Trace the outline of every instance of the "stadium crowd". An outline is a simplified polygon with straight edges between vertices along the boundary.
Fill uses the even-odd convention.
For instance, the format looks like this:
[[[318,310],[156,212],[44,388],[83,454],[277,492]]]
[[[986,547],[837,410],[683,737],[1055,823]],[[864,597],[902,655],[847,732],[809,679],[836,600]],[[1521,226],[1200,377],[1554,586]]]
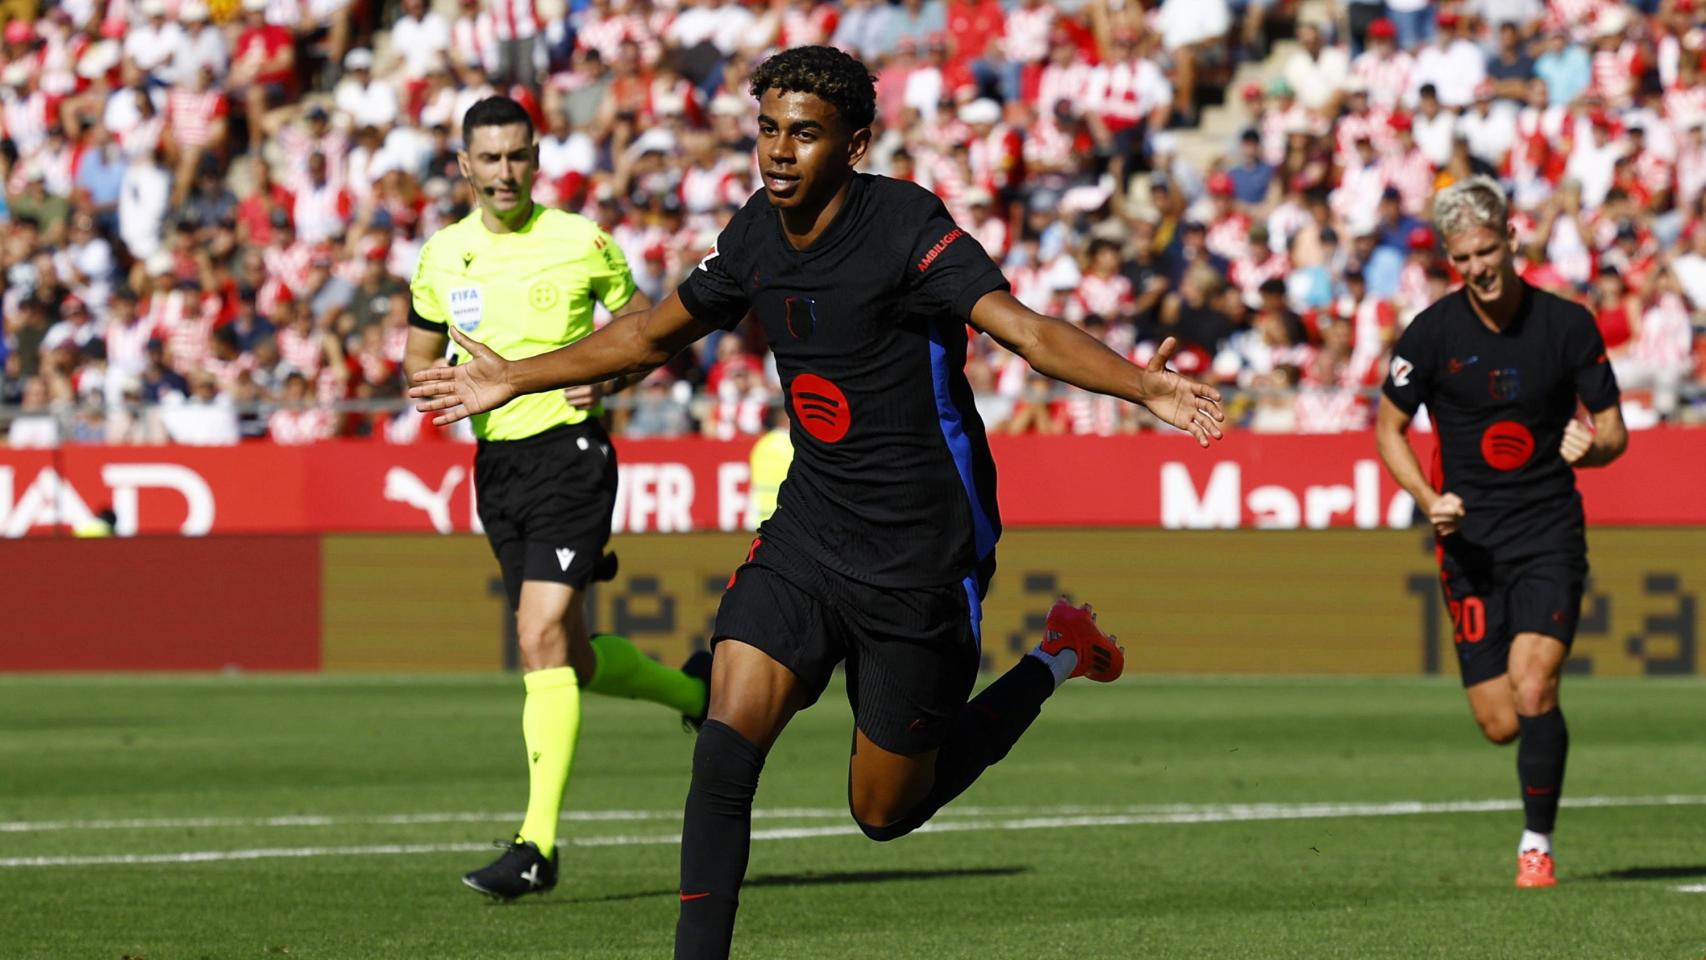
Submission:
[[[1396,332],[1454,281],[1426,215],[1435,189],[1480,171],[1503,179],[1517,207],[1521,271],[1531,283],[1581,299],[1595,311],[1636,425],[1706,419],[1706,199],[1706,3],[1504,0],[1289,3],[1285,0],[842,0],[461,0],[440,11],[415,0],[70,0],[37,10],[26,0],[0,5],[0,176],[5,177],[0,417],[14,446],[76,442],[299,443],[339,435],[410,442],[434,433],[400,401],[409,280],[423,239],[473,206],[455,163],[462,112],[495,91],[521,99],[540,127],[539,201],[584,213],[612,232],[650,296],[665,296],[757,186],[752,153],[755,111],[744,78],[768,50],[827,42],[861,55],[878,78],[879,122],[866,170],[926,184],[1004,267],[1022,302],[1074,321],[1140,362],[1169,334],[1183,341],[1178,368],[1229,387],[1235,421],[1254,430],[1319,432],[1364,429]],[[756,332],[742,328],[658,370],[621,402],[615,427],[628,436],[761,434],[779,389]],[[992,430],[1110,434],[1144,427],[1137,408],[1059,389],[979,335],[968,368]],[[1190,160],[1200,110],[1224,96],[1248,123],[1204,166]],[[1249,60],[1269,80],[1228,86],[1235,66]]]

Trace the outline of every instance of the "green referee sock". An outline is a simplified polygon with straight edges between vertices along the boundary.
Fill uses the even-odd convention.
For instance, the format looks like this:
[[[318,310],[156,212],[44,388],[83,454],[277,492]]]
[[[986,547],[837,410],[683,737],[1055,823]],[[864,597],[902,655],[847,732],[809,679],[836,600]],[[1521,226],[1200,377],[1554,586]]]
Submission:
[[[596,671],[585,689],[602,695],[647,700],[661,704],[690,717],[702,715],[708,695],[705,685],[701,680],[659,663],[635,648],[624,636],[599,633],[590,639],[597,659]]]
[[[558,826],[565,790],[576,746],[580,721],[580,695],[575,672],[570,666],[528,672],[524,677],[526,692],[522,721],[525,744],[528,753],[530,786],[527,813],[518,834],[521,840],[535,843],[543,855],[550,857],[556,845]]]

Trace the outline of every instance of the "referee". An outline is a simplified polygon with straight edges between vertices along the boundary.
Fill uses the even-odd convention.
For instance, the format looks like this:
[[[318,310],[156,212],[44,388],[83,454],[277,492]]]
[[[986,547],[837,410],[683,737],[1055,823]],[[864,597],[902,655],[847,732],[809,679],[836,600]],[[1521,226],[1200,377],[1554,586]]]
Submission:
[[[552,889],[557,879],[556,833],[580,721],[580,690],[656,701],[698,723],[706,710],[710,655],[701,651],[679,672],[652,661],[619,635],[588,636],[583,612],[585,586],[600,574],[618,484],[615,452],[599,421],[599,398],[621,383],[529,396],[471,420],[479,444],[474,464],[479,516],[502,571],[509,603],[515,614],[526,691],[521,724],[529,763],[529,803],[523,824],[495,863],[463,876],[468,887],[503,900]],[[466,112],[459,166],[477,198],[478,209],[428,239],[411,285],[412,305],[405,363],[409,375],[444,362],[451,323],[514,357],[536,356],[574,342],[592,332],[595,300],[617,315],[650,307],[648,298],[638,291],[624,256],[608,234],[587,218],[535,204],[530,195],[539,160],[531,117],[515,100],[498,95],[478,102]],[[464,362],[468,354],[456,345],[452,362]]]

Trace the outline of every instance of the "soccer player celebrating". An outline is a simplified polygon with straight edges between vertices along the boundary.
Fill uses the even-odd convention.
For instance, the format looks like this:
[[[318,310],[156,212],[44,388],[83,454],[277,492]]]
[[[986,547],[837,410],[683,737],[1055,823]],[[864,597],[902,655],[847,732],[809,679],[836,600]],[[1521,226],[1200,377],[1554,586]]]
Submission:
[[[1559,703],[1560,677],[1576,628],[1587,569],[1584,516],[1572,468],[1606,465],[1628,445],[1617,388],[1600,334],[1587,309],[1524,283],[1513,269],[1515,238],[1500,185],[1481,175],[1442,190],[1434,203],[1434,224],[1464,285],[1417,315],[1395,346],[1376,426],[1378,450],[1393,478],[1411,494],[1435,527],[1444,596],[1453,619],[1462,679],[1475,720],[1489,741],[1503,745],[1519,738],[1517,768],[1526,826],[1518,846],[1517,887],[1550,887],[1555,883],[1551,846],[1569,739]],[[1412,418],[1424,403],[1437,429],[1439,448],[1435,483],[1430,485],[1405,435]],[[1578,398],[1591,415],[1591,429],[1576,417]]]
[[[979,618],[999,531],[993,463],[964,372],[967,322],[1020,354],[1038,371],[1087,389],[1140,403],[1205,446],[1221,435],[1219,393],[1164,368],[1175,342],[1168,340],[1146,368],[1138,368],[1067,322],[1033,313],[1013,298],[997,266],[935,196],[913,184],[854,172],[870,144],[875,98],[874,82],[863,63],[831,47],[800,47],[777,54],[753,71],[749,90],[759,101],[757,157],[764,183],[676,292],[650,311],[632,313],[567,349],[514,362],[456,332],[472,363],[418,373],[412,394],[447,423],[500,406],[517,396],[649,369],[713,330],[733,328],[751,310],[774,351],[790,404],[795,457],[772,516],[765,521],[719,606],[709,716],[697,740],[683,829],[677,958],[727,957],[747,861],[753,796],[768,751],[792,716],[815,701],[842,660],[855,722],[849,789],[852,816],[871,839],[892,840],[917,828],[1007,753],[1060,683],[1079,675],[1109,682],[1123,670],[1123,652],[1093,624],[1089,609],[1056,604],[1040,645],[968,703],[979,662]]]
[[[657,664],[618,635],[587,635],[583,591],[590,580],[613,575],[614,556],[606,557],[617,484],[616,455],[598,420],[600,398],[620,383],[590,383],[574,389],[530,396],[473,418],[478,514],[500,566],[517,629],[526,695],[521,719],[531,778],[527,813],[518,833],[495,862],[462,878],[471,888],[502,900],[551,889],[557,881],[556,834],[580,721],[579,689],[666,704],[695,724],[702,720],[708,696],[709,654],[699,653],[680,671]],[[451,330],[472,333],[519,358],[539,354],[579,340],[593,330],[594,300],[620,315],[648,308],[620,249],[599,226],[580,216],[539,206],[530,198],[539,156],[529,115],[517,102],[502,96],[482,100],[466,111],[459,165],[479,202],[475,211],[427,240],[414,278],[405,367],[412,374],[441,365]]]

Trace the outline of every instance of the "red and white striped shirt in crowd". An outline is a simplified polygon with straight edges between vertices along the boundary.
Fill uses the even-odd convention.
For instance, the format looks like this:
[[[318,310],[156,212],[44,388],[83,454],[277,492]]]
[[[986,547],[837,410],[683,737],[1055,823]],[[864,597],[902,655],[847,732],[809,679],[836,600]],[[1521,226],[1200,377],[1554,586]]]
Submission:
[[[1249,254],[1249,238],[1250,218],[1241,212],[1233,211],[1209,225],[1205,233],[1205,245],[1210,252],[1222,257],[1230,263],[1243,258]]]
[[[272,442],[283,445],[304,445],[332,437],[333,413],[329,410],[317,408],[300,409],[278,409],[268,417],[267,426],[269,437]]]
[[[1060,170],[1074,164],[1076,155],[1073,137],[1064,132],[1051,115],[1038,121],[1029,127],[1022,149],[1022,158],[1028,170]]]
[[[778,46],[784,48],[799,46],[827,44],[839,21],[839,13],[834,5],[827,3],[817,3],[806,9],[791,5],[782,14]]]
[[[309,158],[316,152],[325,157],[327,180],[333,184],[343,184],[346,177],[346,158],[350,148],[347,133],[334,129],[318,139],[313,137],[306,128],[291,124],[282,128],[274,139],[285,155],[285,170],[280,182],[293,193],[308,186]]]
[[[631,39],[638,40],[639,31],[643,28],[643,20],[631,14],[592,10],[588,11],[577,30],[575,40],[578,49],[597,51],[605,64],[614,63],[619,55],[623,41]]]
[[[1345,167],[1339,185],[1330,192],[1329,203],[1331,209],[1338,218],[1348,221],[1367,219],[1376,208],[1387,185],[1386,170],[1380,161],[1365,164],[1353,163]]]
[[[1611,106],[1625,106],[1631,102],[1635,90],[1637,79],[1645,69],[1644,60],[1638,46],[1632,42],[1626,42],[1614,50],[1596,49],[1591,58],[1592,90],[1597,91]]]
[[[1007,222],[1001,217],[992,213],[979,221],[974,217],[969,231],[989,255],[999,265],[1009,249],[1009,230]]]
[[[1033,7],[1018,6],[1008,11],[1005,21],[1004,41],[1006,60],[1010,63],[1026,64],[1039,63],[1047,58],[1049,50],[1049,39],[1057,13],[1050,4],[1044,3]]]
[[[211,332],[220,307],[218,297],[205,297],[182,290],[173,290],[163,295],[149,295],[139,307],[146,319],[146,324],[156,330],[166,342],[172,367],[182,374],[200,369],[209,351]]]
[[[1057,103],[1064,101],[1077,113],[1084,109],[1087,99],[1086,91],[1090,89],[1092,72],[1095,68],[1086,61],[1076,60],[1070,64],[1063,66],[1051,63],[1043,69],[1038,81],[1035,105],[1038,115],[1044,117],[1053,117]]]
[[[1305,204],[1289,198],[1276,206],[1266,221],[1270,239],[1270,247],[1283,250],[1289,249],[1292,237],[1311,223],[1313,219]]]
[[[1397,322],[1397,310],[1390,301],[1366,296],[1361,302],[1352,301],[1348,296],[1340,299],[1334,308],[1342,316],[1350,316],[1353,326],[1353,338],[1352,367],[1360,370],[1372,365],[1377,365],[1387,350],[1387,343]]]
[[[1686,129],[1698,121],[1706,120],[1706,84],[1687,86],[1678,86],[1667,89],[1662,100],[1663,113],[1677,139],[1686,139]]]
[[[325,360],[325,333],[310,326],[305,330],[299,329],[297,323],[278,329],[276,337],[280,357],[283,362],[312,381],[317,377]]]
[[[1296,393],[1295,408],[1297,421],[1296,432],[1300,434],[1322,434],[1356,432],[1368,429],[1368,406],[1359,387],[1340,383],[1322,384],[1305,382]]]
[[[1413,256],[1408,258],[1400,270],[1397,294],[1398,303],[1407,313],[1418,312],[1431,304],[1431,299],[1426,268],[1419,258]]]
[[[497,29],[490,11],[483,11],[477,14],[459,16],[451,25],[451,54],[456,63],[464,65],[478,65],[491,72],[497,66]]]
[[[538,33],[541,22],[535,0],[486,0],[488,10],[496,39],[504,41],[531,39]]]
[[[257,361],[252,354],[244,353],[232,360],[223,360],[215,356],[209,356],[204,360],[202,369],[212,374],[218,383],[221,393],[232,394],[242,374],[254,371],[257,367]]]
[[[741,436],[757,436],[765,431],[764,417],[770,394],[768,389],[761,385],[755,385],[744,391],[731,379],[726,379],[719,387],[713,409],[710,435],[717,440],[731,440]]]
[[[1130,279],[1117,273],[1105,278],[1087,272],[1082,277],[1074,294],[1086,314],[1096,314],[1110,321],[1121,316],[1134,302],[1133,288]]]
[[[1145,58],[1134,58],[1129,60],[1105,63],[1092,69],[1088,94],[1089,109],[1095,111],[1109,131],[1116,132],[1136,126],[1151,115],[1156,109],[1169,105],[1173,98],[1172,85],[1153,61]]]
[[[745,184],[719,160],[709,168],[693,165],[687,166],[683,171],[678,193],[686,210],[692,214],[710,213],[732,205],[739,206],[751,195]]]
[[[1124,414],[1123,403],[1115,398],[1093,393],[1076,388],[1069,388],[1067,396],[1059,402],[1056,413],[1064,419],[1068,430],[1071,434],[1081,436],[1110,436],[1121,432]]]
[[[1388,121],[1389,114],[1383,111],[1370,110],[1362,113],[1348,113],[1337,120],[1333,127],[1337,162],[1342,166],[1354,162],[1356,155],[1355,144],[1362,139],[1369,139],[1379,152],[1383,152],[1394,137]]]
[[[1634,158],[1634,167],[1637,178],[1651,195],[1655,195],[1671,187],[1673,180],[1673,172],[1671,164],[1654,150],[1647,149]]]
[[[306,289],[314,255],[313,245],[299,240],[288,247],[272,246],[262,252],[267,279],[257,294],[256,312],[270,319],[277,316],[280,305],[287,299],[294,298]]]
[[[349,191],[328,182],[317,186],[307,185],[296,191],[292,214],[298,237],[303,242],[312,244],[328,240],[344,231],[353,214],[353,205]]]
[[[138,376],[147,366],[148,360],[146,346],[149,341],[158,337],[159,332],[145,315],[138,313],[134,321],[128,325],[109,323],[106,330],[105,337],[109,369]]]
[[[1693,328],[1687,305],[1679,294],[1667,292],[1645,311],[1641,318],[1639,334],[1631,349],[1631,354],[1635,359],[1664,369],[1689,368],[1693,359]]]
[[[19,165],[20,169],[32,174],[39,173],[43,178],[46,191],[51,196],[69,196],[74,192],[75,168],[81,155],[80,149],[62,140],[56,148],[45,145]]]
[[[1546,107],[1542,109],[1527,105],[1519,110],[1516,123],[1518,141],[1526,141],[1535,136],[1539,136],[1554,142],[1573,134],[1574,130],[1569,113],[1562,105]],[[1568,144],[1560,144],[1560,149],[1568,154]]]
[[[205,147],[213,144],[215,123],[228,114],[229,108],[225,97],[218,89],[210,89],[198,94],[183,87],[174,87],[167,96],[165,115],[174,143],[192,147]]]
[[[1011,292],[1015,299],[1034,311],[1041,313],[1049,297],[1049,291],[1046,280],[1048,273],[1046,265],[1027,264],[1003,270],[1009,280]]]
[[[1678,152],[1675,170],[1676,194],[1677,207],[1685,209],[1692,208],[1696,200],[1706,188],[1706,146],[1697,146],[1686,140]]]
[[[968,145],[968,158],[975,180],[996,193],[1006,189],[1023,177],[1023,146],[1020,134],[1012,128],[1002,124],[994,127],[986,137],[972,139]]]
[[[1576,41],[1586,40],[1591,33],[1591,28],[1603,10],[1622,5],[1616,0],[1548,0],[1545,30],[1549,33],[1566,29]]]
[[[1399,108],[1409,91],[1415,67],[1413,58],[1406,52],[1399,50],[1383,56],[1372,50],[1366,50],[1355,58],[1351,66],[1351,77],[1366,84],[1369,105],[1379,112],[1388,113]]]
[[[1418,147],[1405,154],[1389,153],[1382,160],[1382,172],[1387,183],[1399,190],[1403,209],[1408,215],[1426,218],[1428,214],[1428,205],[1433,193],[1435,170]]]
[[[40,89],[54,96],[65,96],[75,92],[80,84],[75,67],[84,50],[91,44],[86,34],[78,33],[69,34],[57,29],[50,29],[43,33],[43,43],[37,68]]]
[[[1292,270],[1288,254],[1252,249],[1249,255],[1232,262],[1229,272],[1229,280],[1238,287],[1246,304],[1254,307],[1260,303],[1260,286],[1269,280],[1285,278]]]
[[[57,124],[57,118],[50,117],[49,97],[39,89],[21,98],[9,90],[0,95],[0,119],[3,123],[6,136],[11,139],[21,155],[29,155],[45,141],[48,128]]]

